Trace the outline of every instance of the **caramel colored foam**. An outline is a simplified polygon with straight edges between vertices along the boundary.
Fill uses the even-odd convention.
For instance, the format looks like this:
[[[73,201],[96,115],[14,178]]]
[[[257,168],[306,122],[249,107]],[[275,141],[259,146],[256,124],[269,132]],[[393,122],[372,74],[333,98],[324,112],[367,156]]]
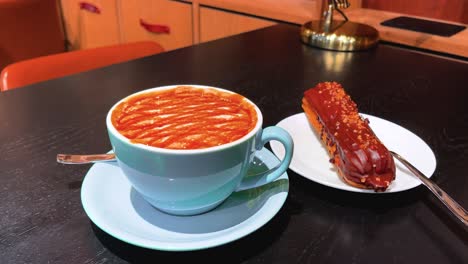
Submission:
[[[175,88],[166,90],[149,92],[133,96],[116,106],[112,114],[112,123],[119,132],[133,142],[161,148],[174,149],[197,149],[213,147],[229,143],[241,138],[249,133],[257,124],[257,116],[255,108],[243,97],[237,94],[233,94],[209,88],[199,88],[188,86],[180,86]]]

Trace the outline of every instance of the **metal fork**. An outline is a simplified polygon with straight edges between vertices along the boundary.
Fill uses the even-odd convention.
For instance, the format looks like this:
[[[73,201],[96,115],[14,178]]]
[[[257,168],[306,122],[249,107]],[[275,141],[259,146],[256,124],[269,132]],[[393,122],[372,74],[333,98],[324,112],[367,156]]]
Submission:
[[[436,184],[428,178],[404,158],[398,154],[392,151],[389,152],[405,166],[429,189],[448,209],[466,226],[468,226],[468,215],[467,211],[445,192]]]

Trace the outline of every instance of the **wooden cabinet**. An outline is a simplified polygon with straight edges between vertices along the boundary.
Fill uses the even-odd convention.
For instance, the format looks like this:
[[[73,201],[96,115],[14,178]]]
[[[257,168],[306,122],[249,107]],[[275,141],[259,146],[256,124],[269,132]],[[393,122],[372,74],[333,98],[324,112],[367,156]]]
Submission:
[[[299,24],[316,16],[320,6],[318,0],[273,1],[267,0],[252,1],[246,0],[239,1],[225,0],[96,0],[61,0],[62,11],[69,50],[83,49],[107,45],[145,40],[153,40],[163,46],[166,51],[188,46],[225,37],[273,25],[279,21]]]
[[[200,42],[203,42],[217,39],[229,36],[270,26],[275,24],[275,22],[250,16],[207,7],[200,7],[199,13],[200,19],[199,31],[200,37],[199,35]]]
[[[140,0],[136,1],[124,0],[61,0],[61,6],[69,50],[74,50],[145,40],[153,40],[163,46],[165,50],[170,50],[191,45],[193,44],[192,21],[192,11],[191,4],[187,3],[168,0]]]
[[[90,48],[114,44],[121,41],[119,25],[117,0],[89,0],[85,1],[71,0],[61,0],[61,7],[65,30],[67,38],[67,45],[68,50],[74,50]]]
[[[192,45],[193,43],[192,18],[192,11],[191,4],[181,2],[166,0],[143,0],[133,1],[127,0],[125,1],[120,1],[120,17],[122,40],[124,42],[130,42],[142,40],[152,40],[157,42],[164,47],[165,50],[171,50]]]

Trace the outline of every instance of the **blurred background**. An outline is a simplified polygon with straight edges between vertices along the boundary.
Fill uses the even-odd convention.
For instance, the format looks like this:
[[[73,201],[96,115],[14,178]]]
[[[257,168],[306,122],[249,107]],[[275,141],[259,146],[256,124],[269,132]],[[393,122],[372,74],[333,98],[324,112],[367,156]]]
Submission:
[[[51,54],[144,40],[151,40],[157,42],[167,51],[200,43],[280,23],[290,23],[300,25],[308,20],[319,18],[323,0],[259,0],[255,1],[245,0],[200,0],[186,1],[164,0],[140,0],[136,1],[114,0],[0,0],[0,71],[9,64],[23,60]],[[468,0],[391,0],[352,0],[348,11],[360,9],[385,11],[443,20],[464,24],[468,24]],[[355,13],[360,18],[370,13]]]

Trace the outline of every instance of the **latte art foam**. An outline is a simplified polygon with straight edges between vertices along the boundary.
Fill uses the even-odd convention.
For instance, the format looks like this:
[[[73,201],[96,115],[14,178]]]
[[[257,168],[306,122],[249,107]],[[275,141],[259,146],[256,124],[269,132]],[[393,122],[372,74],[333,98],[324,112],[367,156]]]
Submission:
[[[251,131],[257,123],[257,114],[253,106],[245,100],[242,96],[212,89],[186,86],[180,86],[175,88],[166,90],[149,92],[133,96],[116,106],[112,113],[112,124],[120,133],[134,143],[138,143],[161,148],[174,149],[199,149],[222,145],[240,139]]]

